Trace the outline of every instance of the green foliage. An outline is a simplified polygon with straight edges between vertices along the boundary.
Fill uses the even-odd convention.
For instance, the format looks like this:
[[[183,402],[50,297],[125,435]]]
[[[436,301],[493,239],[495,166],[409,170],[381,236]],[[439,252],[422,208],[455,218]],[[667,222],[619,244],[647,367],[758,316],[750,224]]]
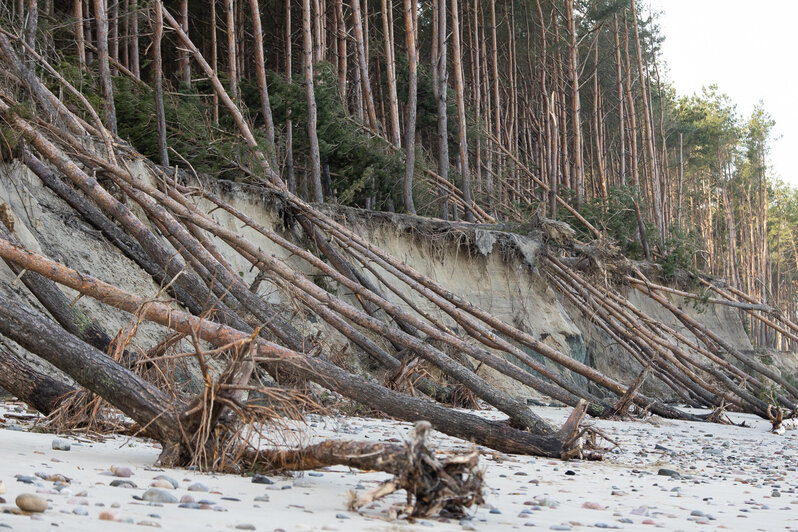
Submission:
[[[361,124],[349,116],[339,93],[334,68],[328,63],[315,64],[315,96],[317,108],[317,132],[322,163],[329,165],[332,192],[342,204],[362,206],[366,198],[373,196],[378,199],[378,209],[381,204],[399,194],[399,180],[404,168],[401,156],[387,141],[372,134]],[[307,121],[307,103],[302,79],[296,78],[289,83],[282,75],[269,73],[269,86],[274,120],[277,128],[284,128],[290,113],[295,125],[294,146],[297,153],[309,153],[309,148],[305,125]]]
[[[692,231],[685,231],[676,226],[671,226],[666,233],[668,238],[659,245],[662,256],[661,262],[664,276],[668,279],[673,278],[677,272],[684,270],[692,271],[695,269],[694,264],[694,259],[698,245],[696,234]]]

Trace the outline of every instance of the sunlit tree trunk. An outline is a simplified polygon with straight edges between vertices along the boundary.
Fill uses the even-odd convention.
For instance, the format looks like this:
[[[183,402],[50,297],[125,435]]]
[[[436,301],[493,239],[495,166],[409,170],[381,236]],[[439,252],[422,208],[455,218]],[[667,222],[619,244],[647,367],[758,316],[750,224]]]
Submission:
[[[449,181],[449,157],[448,134],[447,97],[447,83],[448,79],[447,60],[447,0],[433,0],[434,16],[434,34],[432,66],[434,96],[436,100],[437,116],[438,173],[444,181]],[[443,186],[441,190],[443,197],[441,214],[443,219],[448,219],[448,212],[449,208],[448,199],[449,191]]]
[[[360,0],[351,0],[353,22],[360,80],[363,102],[368,119],[369,126],[376,131],[377,129],[377,122],[368,69],[367,53],[366,51],[362,15],[360,7]]]
[[[161,47],[163,32],[163,19],[162,4],[160,0],[156,0],[153,4],[153,18],[151,23],[153,34],[152,42],[154,70],[154,94],[156,109],[156,116],[158,143],[158,149],[160,161],[163,166],[169,166],[169,157],[167,147],[165,117],[163,98],[163,78],[162,55]]]
[[[381,4],[382,10],[382,19],[385,44],[386,78],[387,82],[391,135],[391,140],[397,148],[401,148],[401,138],[399,118],[399,109],[396,85],[396,67],[394,46],[393,15],[393,0],[382,0]],[[431,67],[435,70],[435,64]]]
[[[405,210],[409,213],[416,214],[413,198],[413,180],[415,168],[415,145],[417,102],[417,62],[416,39],[416,28],[415,19],[417,7],[416,0],[404,0],[405,36],[406,51],[408,60],[409,75],[408,80],[408,99],[405,126],[405,170],[403,182],[403,201]]]
[[[458,138],[460,165],[463,182],[462,187],[464,201],[467,207],[465,211],[465,217],[467,221],[474,222],[471,192],[471,183],[469,170],[466,115],[464,92],[464,80],[462,64],[462,54],[460,38],[460,30],[458,8],[458,0],[451,0],[451,7],[452,33],[453,72],[455,79],[455,89],[458,112]]]
[[[313,200],[319,203],[324,201],[321,179],[321,168],[318,139],[316,130],[317,124],[317,112],[314,88],[313,59],[313,41],[311,33],[311,11],[310,0],[303,0],[302,8],[303,12],[303,64],[304,80],[308,111],[308,117],[307,130],[309,139],[310,151],[309,157],[311,165],[311,176]]]
[[[233,0],[224,0],[225,13],[226,17],[227,46],[228,56],[228,72],[230,92],[230,96],[234,101],[238,99],[238,78],[236,42],[235,19],[234,5]]]
[[[113,134],[117,134],[116,114],[109,62],[108,41],[108,24],[106,0],[94,0],[95,16],[96,20],[97,32],[98,68],[99,76],[100,94],[103,99],[104,117],[105,127],[110,130]]]

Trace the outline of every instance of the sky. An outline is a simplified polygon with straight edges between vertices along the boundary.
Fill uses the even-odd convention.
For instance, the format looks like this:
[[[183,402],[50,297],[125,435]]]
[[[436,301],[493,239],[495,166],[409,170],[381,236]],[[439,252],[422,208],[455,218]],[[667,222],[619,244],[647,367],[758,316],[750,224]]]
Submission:
[[[798,188],[798,66],[798,0],[639,0],[641,8],[647,5],[655,12],[661,12],[658,20],[664,40],[662,54],[668,68],[668,78],[681,96],[700,92],[703,86],[717,84],[720,92],[726,93],[737,106],[738,113],[747,117],[759,100],[775,122],[770,160],[772,174]]]

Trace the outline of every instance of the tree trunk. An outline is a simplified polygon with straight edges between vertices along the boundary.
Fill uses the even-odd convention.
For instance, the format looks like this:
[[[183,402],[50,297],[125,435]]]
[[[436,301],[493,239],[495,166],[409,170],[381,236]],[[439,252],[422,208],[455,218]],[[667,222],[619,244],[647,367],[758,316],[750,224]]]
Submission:
[[[98,68],[99,76],[100,94],[103,99],[104,115],[104,121],[106,128],[115,135],[117,131],[116,116],[109,60],[108,41],[108,24],[106,0],[94,0],[94,5],[97,31]]]
[[[153,32],[154,86],[154,93],[156,114],[158,149],[160,161],[163,166],[169,166],[169,158],[167,146],[165,116],[163,97],[163,72],[161,46],[163,31],[163,15],[162,11],[163,7],[161,1],[158,0],[154,2],[154,8],[153,19],[151,23]]]
[[[304,80],[308,111],[308,120],[307,129],[309,137],[312,187],[313,200],[318,203],[323,203],[324,199],[321,181],[321,169],[318,138],[316,129],[317,125],[317,113],[314,88],[314,81],[312,57],[311,13],[310,0],[303,0],[303,62]]]
[[[571,109],[571,120],[573,133],[572,140],[572,146],[573,168],[572,173],[575,185],[576,201],[577,210],[581,208],[585,200],[585,192],[584,171],[582,155],[581,101],[579,91],[579,62],[573,0],[566,0],[564,11],[568,30],[570,37],[568,48],[568,74],[570,89]]]
[[[263,36],[260,12],[258,0],[250,0],[251,13],[253,22],[253,31],[255,42],[255,65],[257,80],[261,103],[261,111],[265,124],[267,149],[269,152],[270,159],[275,170],[278,168],[277,164],[275,144],[275,135],[274,126],[266,81],[264,49],[263,48]]]
[[[368,59],[366,49],[361,10],[360,0],[351,0],[355,42],[357,50],[358,65],[360,73],[360,79],[363,98],[367,114],[369,125],[372,130],[377,131],[377,121],[368,70]]]
[[[293,121],[291,118],[291,111],[290,106],[286,113],[285,139],[286,145],[286,163],[285,165],[286,181],[288,188],[291,193],[296,193],[296,184],[294,164],[293,137]],[[285,0],[285,76],[288,83],[292,83],[292,39],[291,0]]]
[[[211,68],[214,74],[218,77],[218,53],[217,30],[217,17],[216,8],[217,0],[210,0],[211,38]],[[215,125],[219,123],[219,98],[215,90],[212,99],[212,116],[213,124]]]
[[[86,67],[86,49],[84,39],[83,25],[84,21],[83,6],[83,0],[73,0],[73,15],[75,18],[75,25],[74,30],[76,41],[77,54],[79,67],[84,71]]]
[[[433,63],[434,96],[436,100],[437,114],[438,174],[445,183],[449,180],[448,114],[447,103],[448,79],[447,56],[448,29],[447,20],[447,0],[433,0],[437,15],[437,21],[435,35],[438,41],[432,46],[436,52]],[[448,199],[449,191],[442,187],[443,200],[441,214],[443,219],[448,219]]]
[[[404,0],[405,36],[406,51],[408,58],[409,75],[408,80],[408,97],[405,126],[405,169],[402,188],[404,208],[409,214],[416,214],[413,196],[413,182],[415,167],[416,150],[415,146],[417,103],[417,74],[418,60],[416,48],[416,36],[415,15],[417,8],[417,0]]]
[[[233,101],[238,100],[238,78],[236,41],[234,0],[224,0],[226,19],[227,46],[228,56],[228,72],[230,92],[230,96]]]
[[[466,221],[473,222],[473,206],[471,194],[471,184],[469,168],[467,133],[464,77],[463,73],[459,18],[458,11],[458,0],[451,0],[452,26],[452,43],[453,73],[455,80],[455,88],[458,112],[458,133],[460,166],[462,179],[463,200],[468,207],[465,213]]]
[[[15,355],[4,343],[0,340],[0,387],[4,389],[39,412],[46,416],[50,415],[58,406],[61,399],[77,389],[57,379],[51,377],[33,368],[24,360]]]
[[[130,0],[131,13],[131,33],[132,31],[130,58],[131,64],[130,68],[136,79],[140,79],[139,37],[139,26],[138,22],[139,18],[138,4],[138,0]]]
[[[127,369],[119,365],[103,353],[66,332],[56,323],[0,294],[0,333],[16,342],[29,351],[46,360],[73,378],[81,385],[101,396],[142,426],[148,426],[150,432],[160,440],[164,448],[161,459],[166,458],[173,446],[181,441],[177,412],[182,409],[172,399]]]

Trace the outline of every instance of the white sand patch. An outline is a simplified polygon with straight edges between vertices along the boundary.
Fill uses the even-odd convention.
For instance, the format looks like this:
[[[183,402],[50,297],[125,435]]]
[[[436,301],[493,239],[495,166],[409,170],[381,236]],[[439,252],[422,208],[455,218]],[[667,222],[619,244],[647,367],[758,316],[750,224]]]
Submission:
[[[112,438],[102,443],[79,442],[75,437],[64,437],[72,443],[71,451],[51,450],[53,435],[26,431],[30,424],[8,416],[18,404],[5,404],[0,411],[0,479],[6,484],[5,506],[11,506],[19,493],[36,493],[50,501],[50,509],[34,518],[0,513],[0,530],[68,530],[93,531],[146,529],[136,523],[148,521],[168,530],[233,530],[244,524],[261,531],[332,530],[497,530],[615,528],[633,531],[655,527],[671,530],[798,530],[798,434],[793,430],[784,435],[770,434],[768,422],[748,415],[731,415],[735,422],[745,421],[748,427],[666,421],[656,423],[599,421],[594,423],[621,445],[602,462],[562,461],[484,451],[481,461],[486,470],[487,506],[473,511],[470,520],[444,519],[416,521],[385,521],[389,505],[404,500],[400,493],[356,513],[345,510],[346,491],[370,488],[388,475],[353,471],[340,466],[302,475],[270,475],[273,485],[254,484],[245,476],[205,474],[186,470],[162,470],[151,467],[160,452],[156,445],[140,439]],[[300,438],[307,442],[328,438],[375,440],[403,439],[411,425],[387,420],[340,417],[311,417]],[[179,482],[178,490],[166,490],[178,497],[191,494],[197,502],[205,498],[224,510],[178,508],[178,504],[151,505],[137,500],[157,475],[168,475]],[[35,476],[37,472],[63,475],[71,479],[70,494],[56,493],[53,483],[37,478],[34,485],[16,481],[15,475]],[[108,486],[115,478],[106,473],[113,465],[130,467],[137,490]],[[467,444],[436,433],[431,442],[443,451],[468,448]],[[534,409],[555,424],[564,421],[569,409],[538,408]],[[98,520],[102,511],[111,511],[135,524]],[[210,493],[187,491],[194,481],[208,485]],[[661,468],[677,471],[679,478],[657,474]],[[87,515],[73,514],[75,507],[85,508]],[[500,418],[496,412],[482,412],[487,417]],[[20,422],[24,430],[10,430]],[[268,495],[268,501],[254,500]],[[83,498],[89,505],[77,504]]]

